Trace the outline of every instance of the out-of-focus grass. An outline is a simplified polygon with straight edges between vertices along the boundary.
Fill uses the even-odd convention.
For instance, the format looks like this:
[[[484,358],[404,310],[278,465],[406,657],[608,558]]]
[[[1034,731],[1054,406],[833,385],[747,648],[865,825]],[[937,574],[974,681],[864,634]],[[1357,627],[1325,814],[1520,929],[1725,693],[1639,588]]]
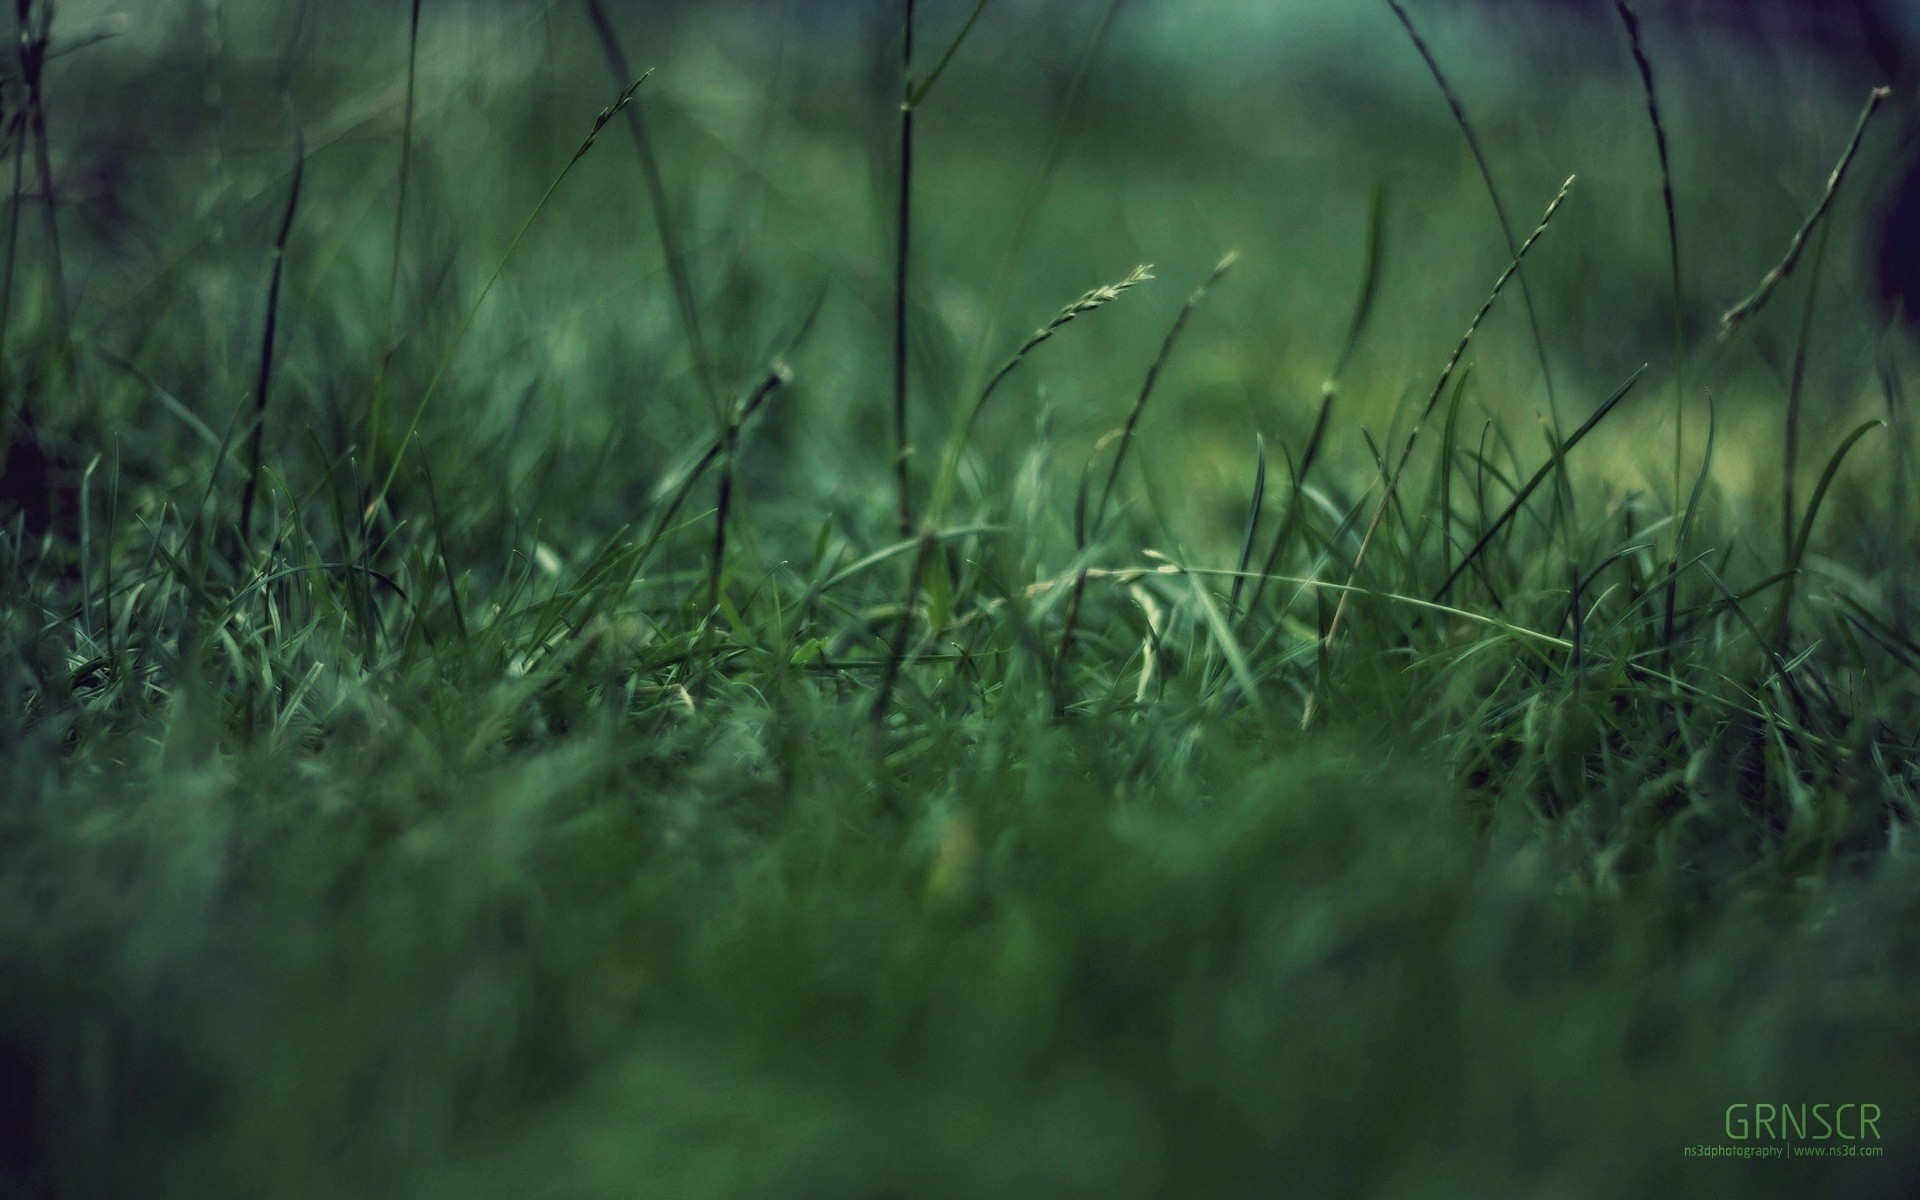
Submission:
[[[1569,432],[1647,361],[1636,390],[1522,503],[1514,495],[1553,455],[1538,361],[1517,293],[1500,297],[1385,503],[1377,478],[1509,256],[1457,129],[1391,15],[1281,6],[1222,46],[1173,4],[992,5],[916,116],[910,411],[923,537],[894,527],[890,397],[897,13],[783,4],[610,6],[633,63],[698,313],[729,403],[792,371],[732,433],[702,387],[621,113],[512,243],[619,87],[576,5],[424,6],[406,209],[395,238],[408,6],[346,6],[298,23],[272,3],[142,10],[113,38],[52,59],[45,98],[72,321],[63,320],[27,179],[1,380],[33,417],[57,503],[48,531],[12,516],[0,560],[0,1189],[31,1195],[1903,1195],[1916,1170],[1914,682],[1905,349],[1865,302],[1858,246],[1893,160],[1881,127],[1836,210],[1809,331],[1798,515],[1819,503],[1789,613],[1781,604],[1780,431],[1811,265],[1735,340],[1712,338],[1814,204],[1864,92],[1647,19],[1677,157],[1693,526],[1674,552],[1671,287],[1652,140],[1626,48],[1416,10],[1474,119],[1508,208],[1528,228],[1567,174],[1580,178],[1526,263]],[[1879,1104],[1884,1158],[1764,1163],[1684,1158],[1683,1147],[1724,1142],[1728,1104]],[[256,528],[238,532],[273,239],[287,203],[295,119],[309,148],[279,295]],[[1008,374],[959,448],[945,439],[995,367],[1069,301],[1149,261],[1155,277],[1078,314]],[[1163,352],[1181,303],[1228,249],[1240,257]],[[919,44],[941,48],[972,6],[926,5]],[[1313,433],[1371,264],[1375,299]],[[1306,40],[1265,58],[1247,39],[1297,28]],[[81,40],[94,14],[63,6],[56,32]],[[1848,430],[1882,413],[1890,424],[1833,458]],[[960,465],[949,507],[931,505],[948,454]]]

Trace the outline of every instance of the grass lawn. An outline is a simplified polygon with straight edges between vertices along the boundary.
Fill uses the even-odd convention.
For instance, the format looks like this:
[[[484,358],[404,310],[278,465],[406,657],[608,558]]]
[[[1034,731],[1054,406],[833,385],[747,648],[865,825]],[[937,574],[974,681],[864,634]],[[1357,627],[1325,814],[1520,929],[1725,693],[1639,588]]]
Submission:
[[[1023,3],[157,3],[135,7],[22,0],[0,105],[0,430],[0,1197],[1532,1197],[1910,1197],[1920,1185],[1920,661],[1910,333],[1871,303],[1869,245],[1910,107],[1811,60],[1719,43],[1650,0],[1640,24],[1502,23],[1438,5],[1334,4]]]

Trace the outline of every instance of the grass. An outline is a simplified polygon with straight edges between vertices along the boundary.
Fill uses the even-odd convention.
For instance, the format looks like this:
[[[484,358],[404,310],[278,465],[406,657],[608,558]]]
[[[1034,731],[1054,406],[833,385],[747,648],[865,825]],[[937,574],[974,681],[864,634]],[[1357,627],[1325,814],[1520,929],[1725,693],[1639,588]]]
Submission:
[[[1689,184],[1685,145],[1739,128],[1664,68],[1656,26],[1627,19],[1632,57],[1589,68],[1621,121],[1648,110],[1660,145],[1546,141],[1582,173],[1523,245],[1477,218],[1501,156],[1537,152],[1441,61],[1447,41],[1416,41],[1474,148],[1439,163],[1418,205],[1370,178],[1450,131],[1426,115],[1341,150],[1327,228],[1302,246],[1268,220],[1298,197],[1234,199],[1259,156],[1156,162],[1129,101],[1114,9],[1070,15],[1031,74],[1032,12],[904,6],[942,55],[904,85],[893,33],[867,65],[839,33],[796,35],[812,90],[748,105],[733,83],[782,78],[729,21],[660,9],[657,75],[632,84],[612,5],[541,23],[368,10],[289,62],[302,113],[321,114],[404,70],[389,131],[308,138],[289,165],[284,125],[220,179],[146,166],[142,249],[122,256],[79,200],[63,201],[59,107],[78,84],[164,97],[167,43],[58,57],[36,30],[30,110],[11,108],[12,230],[50,193],[63,242],[20,238],[1,305],[8,412],[33,412],[47,485],[38,517],[9,453],[0,604],[0,1193],[33,1196],[541,1196],[1892,1195],[1920,1174],[1915,692],[1904,343],[1874,324],[1836,247],[1863,221],[1849,181],[1883,150],[1858,131],[1822,193],[1838,129],[1809,133],[1801,203],[1716,210],[1677,258]],[[1730,1104],[1876,1104],[1876,1155],[1755,1162],[1682,1153],[1727,1142]],[[1633,371],[1681,331],[1688,486],[1667,478],[1685,421],[1662,421]],[[460,105],[459,37],[532,49],[475,116]],[[1730,342],[1702,314],[1761,279],[1804,303],[1790,330],[1753,304]],[[1641,192],[1649,222],[1615,243],[1585,189]],[[856,170],[866,144],[915,140],[912,201],[898,160]],[[833,99],[866,70],[878,99],[864,128]],[[588,149],[627,118],[640,160]],[[1777,478],[1787,429],[1818,476]],[[267,94],[238,56],[221,96]],[[1549,350],[1569,435],[1541,405]],[[218,211],[231,233],[214,254],[193,212]],[[1026,338],[995,332],[1001,303],[1037,324]],[[1502,298],[1526,254],[1527,306]],[[1403,52],[1388,11],[1378,62]]]

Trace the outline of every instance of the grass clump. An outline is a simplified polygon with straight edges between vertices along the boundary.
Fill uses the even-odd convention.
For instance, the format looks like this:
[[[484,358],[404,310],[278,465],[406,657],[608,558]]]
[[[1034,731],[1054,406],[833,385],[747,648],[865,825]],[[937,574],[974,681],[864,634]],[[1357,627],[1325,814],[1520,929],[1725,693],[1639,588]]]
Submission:
[[[1003,191],[955,192],[942,153],[990,158],[960,117],[916,111],[931,89],[1026,86],[984,49],[999,14],[975,6],[922,79],[884,51],[885,134],[918,147],[864,192],[834,171],[858,133],[786,120],[779,94],[743,144],[715,114],[738,113],[661,66],[659,102],[530,91],[496,114],[516,183],[476,197],[477,155],[436,92],[434,6],[413,5],[400,47],[399,178],[367,180],[394,148],[324,140],[213,181],[158,170],[142,184],[163,217],[215,203],[236,232],[228,262],[186,231],[124,261],[81,220],[9,269],[4,383],[14,424],[0,585],[0,1192],[33,1196],[1212,1196],[1287,1186],[1305,1195],[1903,1195],[1920,1129],[1914,1034],[1916,643],[1904,564],[1909,446],[1852,417],[1846,387],[1806,367],[1847,305],[1808,306],[1789,393],[1834,415],[1811,490],[1742,489],[1759,386],[1735,348],[1675,357],[1714,407],[1684,490],[1614,373],[1564,437],[1555,412],[1592,380],[1563,366],[1546,420],[1528,413],[1557,317],[1584,286],[1555,250],[1596,235],[1564,187],[1522,244],[1412,243],[1371,178],[1347,197],[1366,226],[1355,315],[1272,377],[1245,346],[1279,325],[1271,240],[1172,258],[1202,286],[1176,308],[1145,267],[1058,310],[990,374],[966,368],[1011,284],[969,310],[981,260],[1081,280],[1075,253],[1042,244],[1046,188],[1004,222]],[[1882,1154],[1772,1162],[1688,1157],[1686,1147],[1724,1142],[1729,1104],[1877,1104]],[[1152,186],[1094,103],[1111,9],[1068,52],[1060,111],[1082,113],[1087,147],[1036,119],[1042,177],[1072,196]],[[1666,190],[1667,232],[1612,251],[1668,288],[1640,301],[1663,318],[1709,289],[1681,286],[1665,127],[1637,182]],[[611,7],[591,2],[539,58],[561,80],[627,70]],[[907,364],[954,405],[921,497],[908,470]],[[191,297],[245,284],[255,336],[262,262],[270,282],[259,357],[215,358],[230,328]],[[45,125],[15,117],[12,227],[60,175],[29,155]],[[1466,202],[1501,146],[1415,38],[1472,143]],[[1394,260],[1470,275],[1437,306],[1397,298]],[[1616,328],[1572,327],[1564,363],[1650,357]],[[1867,374],[1899,432],[1903,349],[1876,336]],[[1659,116],[1642,31],[1622,4],[1639,70],[1618,93]],[[1529,337],[1515,338],[1498,299],[1526,256]],[[1240,402],[1298,379],[1327,380],[1303,410]],[[1839,171],[1799,238],[1849,220]],[[586,151],[624,116],[640,164]],[[111,64],[139,85],[167,76],[163,52]],[[865,251],[834,241],[854,209],[872,219]],[[1311,258],[1315,309],[1345,250]],[[1842,266],[1767,283],[1841,289]],[[103,280],[55,305],[77,263]],[[1754,355],[1772,350],[1767,317],[1749,306]],[[1231,475],[1206,439],[1228,423]],[[709,36],[686,15],[668,49]],[[942,241],[978,221],[990,245]]]

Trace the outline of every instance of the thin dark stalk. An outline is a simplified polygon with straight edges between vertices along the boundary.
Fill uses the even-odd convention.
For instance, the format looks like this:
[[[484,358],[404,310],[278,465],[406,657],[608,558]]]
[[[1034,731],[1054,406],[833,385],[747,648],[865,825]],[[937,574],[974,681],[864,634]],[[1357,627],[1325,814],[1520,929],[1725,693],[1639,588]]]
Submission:
[[[687,471],[670,486],[657,490],[656,497],[667,501],[655,521],[641,557],[642,562],[664,535],[695,484],[729,449],[729,431],[736,431],[747,423],[772,396],[790,381],[790,373],[784,365],[776,365],[741,406],[730,422]]]
[[[26,102],[23,116],[28,128],[39,183],[49,257],[49,278],[63,333],[69,329],[70,313],[64,282],[64,265],[59,232],[44,102],[43,75],[50,38],[51,4],[36,5],[32,0],[15,0],[20,32],[19,52]]]
[[[1127,418],[1094,511],[1089,533],[1097,538],[1108,505],[1140,420],[1179,339],[1199,304],[1237,260],[1237,253],[1229,252],[1217,264],[1207,279],[1191,294],[1178,313],[1146,375],[1143,385]]]
[[[1554,453],[1546,464],[1542,465],[1525,484],[1517,488],[1506,509],[1484,529],[1481,537],[1452,570],[1434,596],[1436,602],[1443,600],[1456,581],[1488,548],[1500,532],[1524,507],[1527,500],[1559,467],[1569,453],[1595,429],[1631,391],[1645,370],[1644,366],[1637,370],[1563,443],[1556,443]]]
[[[1861,146],[1865,132],[1874,114],[1890,94],[1890,89],[1883,86],[1872,90],[1857,120],[1848,144],[1830,176],[1821,200],[1796,232],[1782,260],[1769,271],[1755,291],[1723,316],[1722,340],[1729,338],[1743,322],[1760,312],[1777,288],[1791,273],[1805,249],[1806,243],[1812,232],[1831,208],[1840,187]]]
[[[1268,579],[1276,570],[1281,557],[1298,522],[1302,519],[1304,508],[1303,490],[1324,438],[1336,397],[1336,390],[1329,388],[1323,390],[1321,406],[1298,465],[1290,471],[1291,491],[1287,511],[1271,542],[1247,605],[1248,613],[1257,609],[1262,600]]]
[[[287,203],[272,253],[272,264],[266,299],[261,349],[254,391],[254,425],[250,442],[248,478],[243,491],[236,533],[243,553],[249,539],[262,464],[262,450],[277,331],[279,297],[283,280],[286,249],[297,210],[304,173],[305,143],[304,133],[296,120],[294,165]]]
[[[1674,427],[1672,507],[1677,516],[1684,502],[1686,390],[1683,274],[1670,150],[1651,61],[1645,51],[1638,17],[1628,0],[1615,0],[1616,11],[1626,32],[1630,49],[1641,81],[1661,174],[1662,194],[1668,240],[1674,364]],[[1678,572],[1670,572],[1665,599],[1662,644],[1671,645],[1677,604]],[[1677,564],[1684,551],[1684,523],[1676,520],[1670,564]]]
[[[1518,274],[1522,261],[1545,231],[1568,195],[1574,180],[1571,176],[1551,201],[1536,228],[1520,246],[1475,315],[1452,353],[1424,407],[1409,433],[1398,460],[1392,463],[1383,455],[1381,469],[1383,492],[1363,536],[1348,577],[1346,590],[1342,590],[1321,643],[1329,649],[1340,628],[1346,602],[1383,517],[1394,502],[1397,486],[1427,420],[1437,406],[1477,331],[1510,281]],[[1317,689],[1309,696],[1303,710],[1302,727],[1309,725],[1316,710]]]
[[[1510,259],[1517,261],[1520,255],[1519,244],[1491,170],[1490,163],[1463,105],[1427,44],[1398,0],[1387,0],[1438,86],[1467,144],[1492,204]],[[1556,437],[1560,437],[1560,417],[1551,369],[1537,310],[1523,271],[1519,278],[1519,285],[1547,396],[1550,419]]]
[[[902,0],[901,102],[896,223],[893,329],[893,408],[897,514],[901,536],[910,536],[913,527],[910,458],[911,448],[908,409],[908,319],[911,247],[912,185],[915,97],[912,70],[915,0]]]
[[[4,266],[0,271],[0,364],[4,364],[5,337],[10,325],[10,318],[21,211],[24,194],[25,123],[23,118],[16,116],[14,122],[16,132],[13,149],[14,168],[10,191],[10,205]]]
[[[657,154],[640,105],[636,102],[622,105],[640,163],[654,218],[655,227],[681,321],[694,361],[696,374],[716,414],[722,412],[724,394],[702,329],[690,271],[682,251]],[[585,0],[585,5],[612,75],[622,84],[635,77],[602,0]]]
[[[15,135],[13,148],[14,168],[11,189],[4,267],[0,269],[0,480],[4,480],[16,441],[25,442],[28,436],[25,427],[30,425],[31,418],[24,396],[16,408],[5,374],[5,343],[10,326],[14,276],[24,188],[25,121],[17,115],[14,119]],[[16,433],[16,423],[23,427]]]
[[[729,422],[721,438],[720,471],[716,487],[716,511],[709,566],[708,608],[710,614],[717,614],[720,605],[727,540],[727,530],[732,507],[735,473],[735,458],[738,442],[739,424],[737,419]]]

